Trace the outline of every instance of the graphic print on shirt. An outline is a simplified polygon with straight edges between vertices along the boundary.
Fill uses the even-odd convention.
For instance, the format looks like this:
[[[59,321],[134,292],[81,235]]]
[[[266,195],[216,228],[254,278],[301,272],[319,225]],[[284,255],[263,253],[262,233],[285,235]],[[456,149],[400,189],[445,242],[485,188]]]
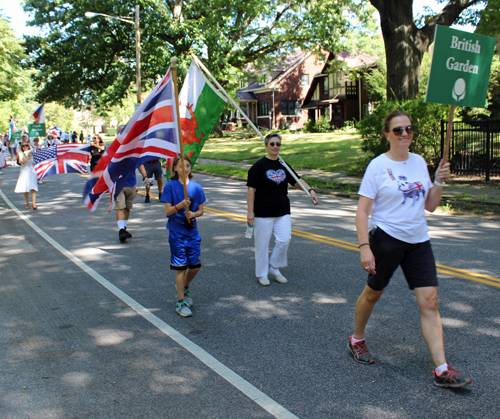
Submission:
[[[421,182],[416,181],[414,182],[408,182],[406,176],[398,176],[397,184],[398,186],[398,190],[402,192],[403,196],[403,200],[402,205],[404,205],[407,198],[412,199],[412,207],[420,198],[420,193],[425,200],[425,195],[426,191]]]
[[[282,169],[278,169],[277,171],[271,170],[267,170],[266,173],[266,177],[274,182],[279,185],[281,183],[286,179],[286,174],[284,170]]]

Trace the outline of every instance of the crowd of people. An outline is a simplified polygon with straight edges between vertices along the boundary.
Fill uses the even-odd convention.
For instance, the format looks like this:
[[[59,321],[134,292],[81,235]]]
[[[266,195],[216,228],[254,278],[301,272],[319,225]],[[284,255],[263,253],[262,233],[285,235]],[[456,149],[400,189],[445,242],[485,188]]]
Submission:
[[[425,211],[434,211],[440,203],[443,186],[450,175],[450,164],[441,161],[435,173],[434,182],[430,177],[425,160],[420,156],[409,151],[413,138],[414,129],[409,115],[396,109],[383,120],[383,133],[387,142],[387,152],[373,159],[368,166],[361,182],[356,218],[356,227],[359,243],[361,268],[367,273],[367,282],[355,306],[353,335],[349,336],[347,347],[356,362],[363,364],[372,364],[376,361],[369,351],[365,339],[365,329],[373,310],[397,268],[401,267],[409,288],[414,291],[419,309],[422,333],[434,366],[434,382],[435,386],[458,388],[470,383],[471,379],[459,373],[445,358],[442,323],[439,312],[436,265],[429,239]],[[287,254],[291,239],[291,214],[288,185],[307,191],[312,204],[319,205],[316,191],[297,175],[279,156],[283,139],[276,133],[270,133],[264,140],[266,154],[249,169],[247,184],[247,225],[254,230],[255,258],[255,275],[260,286],[270,286],[270,275],[281,285],[289,281],[281,272],[288,264]],[[162,189],[161,174],[156,174],[156,162],[138,167],[145,185],[150,187],[153,174],[158,182],[160,200],[164,202],[171,255],[169,268],[176,272],[175,279],[177,293],[176,312],[183,317],[193,316],[193,298],[189,286],[201,269],[201,240],[196,220],[204,214],[205,195],[202,186],[192,180],[191,160],[186,156],[174,158],[172,179]],[[25,137],[17,156],[21,169],[15,192],[24,193],[26,198],[26,208],[30,208],[29,197],[31,192],[33,210],[37,208],[35,202],[37,186],[36,179],[32,177],[31,146]],[[124,242],[133,235],[125,229],[137,193],[135,169],[117,198],[115,207],[120,241]],[[93,169],[106,148],[101,138],[97,136],[92,139]],[[276,242],[269,258],[269,248],[272,235]],[[149,203],[149,187],[146,196]],[[48,135],[46,142],[53,141]]]
[[[26,200],[26,209],[30,209],[37,210],[36,199],[36,194],[38,190],[38,185],[43,183],[41,180],[37,182],[37,175],[33,163],[33,153],[39,149],[56,145],[63,143],[75,143],[84,141],[83,131],[81,131],[79,140],[76,131],[71,134],[63,132],[60,139],[56,133],[51,132],[47,133],[46,137],[43,141],[38,137],[29,137],[27,133],[21,134],[21,139],[13,141],[8,133],[0,134],[0,144],[1,148],[0,157],[0,175],[4,174],[1,169],[7,167],[7,161],[6,154],[10,156],[11,166],[21,166],[15,190],[16,193],[23,193]],[[91,140],[88,136],[88,143],[91,144],[91,158],[90,165],[92,171],[106,149],[105,143],[100,135],[94,135]]]

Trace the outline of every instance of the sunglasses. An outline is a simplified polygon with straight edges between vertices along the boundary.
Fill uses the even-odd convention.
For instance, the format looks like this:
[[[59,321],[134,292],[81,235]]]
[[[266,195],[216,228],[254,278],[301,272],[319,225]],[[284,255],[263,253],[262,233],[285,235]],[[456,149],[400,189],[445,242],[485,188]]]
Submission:
[[[396,127],[392,129],[392,132],[397,136],[402,136],[404,130],[409,135],[413,134],[414,130],[414,126],[413,125],[409,125],[405,127]]]
[[[272,142],[268,144],[272,147],[276,146],[279,147],[281,146],[281,143],[276,142],[278,143],[276,143]]]
[[[24,148],[25,147],[29,147],[29,145],[23,145],[20,147]]]

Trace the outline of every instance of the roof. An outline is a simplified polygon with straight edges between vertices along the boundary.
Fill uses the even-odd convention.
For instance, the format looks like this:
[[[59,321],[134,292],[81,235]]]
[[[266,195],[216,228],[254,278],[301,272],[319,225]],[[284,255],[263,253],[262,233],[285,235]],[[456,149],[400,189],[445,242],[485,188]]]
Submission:
[[[269,71],[282,71],[279,75],[269,82],[264,84],[253,83],[245,88],[237,90],[237,97],[240,98],[241,93],[250,92],[262,92],[274,90],[280,90],[279,83],[298,66],[311,56],[311,52],[305,52],[298,50],[294,53],[287,55],[281,63],[270,63],[273,67],[269,66]]]
[[[251,101],[258,100],[257,96],[254,93],[245,91],[243,90],[238,90],[236,93],[237,99],[241,102]]]
[[[377,56],[372,56],[366,53],[361,53],[354,55],[348,53],[342,52],[341,53],[335,54],[333,59],[346,62],[350,67],[357,68],[370,67],[376,65],[376,61],[381,57]]]

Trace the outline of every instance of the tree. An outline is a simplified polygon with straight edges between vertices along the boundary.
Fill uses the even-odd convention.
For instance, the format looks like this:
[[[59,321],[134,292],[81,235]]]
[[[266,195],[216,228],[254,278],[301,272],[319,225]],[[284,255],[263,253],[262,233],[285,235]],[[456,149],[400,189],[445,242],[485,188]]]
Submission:
[[[36,81],[39,87],[38,100],[54,100],[70,105],[102,106],[119,103],[135,83],[135,52],[133,28],[122,22],[101,17],[84,18],[84,12],[89,11],[116,16],[128,16],[136,3],[140,8],[142,77],[146,88],[152,86],[160,75],[164,74],[170,65],[170,57],[177,56],[181,65],[178,72],[181,76],[187,72],[189,51],[193,51],[203,59],[215,77],[224,82],[230,89],[237,87],[235,74],[251,63],[255,65],[269,63],[273,56],[291,51],[296,48],[338,50],[345,35],[353,26],[351,17],[354,13],[361,17],[365,16],[367,3],[361,4],[355,0],[276,0],[264,2],[257,0],[236,1],[230,0],[139,0],[135,1],[109,0],[105,2],[94,0],[25,0],[25,10],[35,15],[31,24],[40,27],[48,33],[47,37],[28,37],[26,42],[32,65],[38,70]]]
[[[0,16],[0,101],[4,101],[15,100],[23,90],[27,88],[30,82],[30,74],[21,67],[21,62],[25,57],[24,48],[13,32],[8,21]]]
[[[455,23],[477,23],[478,15],[472,6],[488,3],[483,0],[449,0],[444,8],[438,14],[429,14],[416,21],[413,17],[413,0],[370,0],[371,4],[379,11],[381,28],[384,40],[387,64],[387,100],[403,100],[414,99],[419,91],[419,75],[423,54],[428,50],[434,39],[434,33],[436,25],[449,26]],[[441,4],[446,0],[436,0]],[[416,24],[423,24],[420,28]]]

